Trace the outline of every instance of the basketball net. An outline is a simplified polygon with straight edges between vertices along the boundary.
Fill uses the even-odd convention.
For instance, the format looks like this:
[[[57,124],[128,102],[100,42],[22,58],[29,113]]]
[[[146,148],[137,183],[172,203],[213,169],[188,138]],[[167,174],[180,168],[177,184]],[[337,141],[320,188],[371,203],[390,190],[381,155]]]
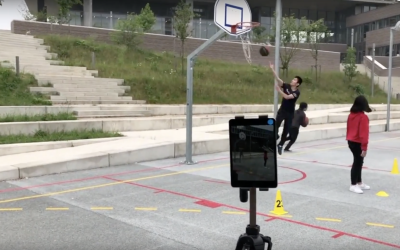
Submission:
[[[245,57],[248,63],[250,64],[252,63],[251,56],[251,41],[249,32],[246,33],[242,35],[239,35],[240,38],[242,43],[242,47],[244,52]]]

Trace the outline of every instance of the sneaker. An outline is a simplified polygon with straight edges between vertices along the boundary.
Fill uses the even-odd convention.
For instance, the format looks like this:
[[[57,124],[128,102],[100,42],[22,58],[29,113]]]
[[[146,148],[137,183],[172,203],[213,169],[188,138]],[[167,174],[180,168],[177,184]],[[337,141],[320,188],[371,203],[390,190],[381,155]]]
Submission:
[[[282,151],[283,147],[284,146],[278,145],[278,154],[281,155],[282,155]]]
[[[352,192],[360,194],[363,194],[363,192],[359,186],[357,185],[351,185],[349,190]]]
[[[358,184],[358,187],[363,190],[370,190],[370,186],[369,186],[364,183],[360,184],[362,185]]]

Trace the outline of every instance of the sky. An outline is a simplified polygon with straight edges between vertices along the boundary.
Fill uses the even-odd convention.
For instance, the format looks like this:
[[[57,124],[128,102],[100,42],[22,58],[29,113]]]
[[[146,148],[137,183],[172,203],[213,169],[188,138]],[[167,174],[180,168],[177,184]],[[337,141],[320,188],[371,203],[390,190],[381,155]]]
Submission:
[[[10,30],[11,28],[11,21],[14,20],[24,20],[23,15],[20,13],[27,9],[25,2],[25,0],[4,0],[2,4],[2,6],[0,6],[0,30]]]

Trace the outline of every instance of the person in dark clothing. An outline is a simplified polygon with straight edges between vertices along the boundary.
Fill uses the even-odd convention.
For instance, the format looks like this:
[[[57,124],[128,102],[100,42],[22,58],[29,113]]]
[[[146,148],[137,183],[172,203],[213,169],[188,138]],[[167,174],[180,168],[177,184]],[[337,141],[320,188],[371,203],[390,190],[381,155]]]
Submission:
[[[268,160],[268,152],[265,148],[264,151],[264,166],[265,168]]]
[[[309,124],[305,124],[305,120],[306,116],[305,111],[307,110],[308,104],[304,102],[301,102],[299,108],[295,112],[292,124],[289,132],[289,136],[287,137],[286,138],[284,143],[287,141],[289,141],[288,145],[285,147],[284,151],[286,152],[290,152],[290,149],[297,139],[299,132],[300,126],[306,126]]]
[[[292,120],[294,115],[296,102],[300,95],[299,87],[302,83],[302,78],[299,76],[295,76],[292,80],[290,84],[284,83],[279,77],[276,73],[274,69],[274,65],[270,63],[270,67],[278,83],[276,86],[276,88],[282,97],[281,105],[277,113],[276,120],[277,132],[283,121],[284,123],[283,131],[281,136],[281,140],[278,145],[278,153],[282,154],[283,145],[291,127]]]
[[[369,190],[371,187],[362,182],[362,169],[363,165],[367,152],[369,137],[369,117],[363,112],[368,112],[368,113],[372,111],[369,105],[367,99],[361,95],[356,98],[352,107],[351,107],[347,122],[347,130],[346,139],[348,143],[349,148],[352,153],[353,157],[353,162],[351,170],[351,182],[350,191],[355,193],[362,194],[364,190]]]

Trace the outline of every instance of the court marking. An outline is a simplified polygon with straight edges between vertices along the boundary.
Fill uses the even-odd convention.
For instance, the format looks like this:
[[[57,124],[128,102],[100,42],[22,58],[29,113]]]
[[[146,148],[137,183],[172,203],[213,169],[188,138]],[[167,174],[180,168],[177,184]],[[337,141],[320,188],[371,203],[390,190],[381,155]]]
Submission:
[[[24,209],[22,208],[0,208],[0,211],[21,211]]]
[[[57,195],[62,194],[75,192],[93,189],[110,186],[117,185],[129,182],[135,182],[145,180],[160,178],[188,173],[198,171],[223,167],[229,166],[229,164],[223,164],[221,165],[216,165],[212,166],[193,169],[164,174],[150,176],[127,180],[123,180],[116,182],[107,183],[103,184],[88,186],[80,188],[73,189],[69,189],[62,191],[48,193],[37,195],[27,196],[16,198],[4,200],[1,200],[0,203],[7,203],[24,200],[33,199],[44,197],[48,197]]]
[[[291,155],[300,155],[312,153],[324,151],[329,151],[331,150],[344,148],[348,147],[347,145],[345,146],[339,146],[326,148],[320,149],[309,150],[304,152],[292,153],[289,154]],[[400,137],[393,137],[395,138],[390,138],[382,139],[374,141],[369,142],[369,144],[380,142],[388,141],[393,140],[400,139]],[[286,157],[282,156],[278,158],[280,158],[284,159]],[[332,139],[334,139],[333,137]]]
[[[49,207],[45,209],[47,210],[45,211],[62,211],[69,210],[69,208],[67,207]]]
[[[182,212],[195,212],[199,213],[202,211],[198,209],[180,209],[177,211]]]
[[[154,207],[146,207],[148,208],[144,207],[135,207],[135,210],[148,211],[155,211],[158,209]]]
[[[376,239],[345,232],[330,228],[311,224],[304,222],[283,217],[284,216],[277,216],[260,212],[257,212],[257,215],[268,217],[265,221],[271,221],[276,219],[290,223],[298,225],[315,229],[321,231],[330,232],[335,234],[331,237],[335,239],[340,237],[345,236],[369,242],[400,249],[400,245],[395,244]],[[127,182],[126,184],[143,187],[149,189],[160,191],[171,194],[201,201],[206,201],[212,203],[218,204],[227,208],[248,213],[249,211],[248,209],[242,208],[235,206],[227,204],[222,203],[218,203],[210,200],[204,199],[187,194],[155,187],[132,182]]]
[[[113,210],[113,207],[91,207],[91,210]]]
[[[42,187],[57,185],[70,183],[81,182],[91,180],[100,179],[105,177],[109,177],[123,175],[131,174],[133,173],[148,172],[167,169],[170,168],[181,166],[183,164],[177,163],[179,164],[168,165],[160,167],[155,167],[144,165],[140,165],[143,163],[138,163],[133,165],[138,165],[144,169],[128,171],[103,175],[94,176],[86,178],[75,179],[71,180],[55,182],[36,185],[24,187],[11,188],[7,189],[0,190],[0,193],[11,192],[16,191],[27,190],[35,188]],[[227,156],[222,158],[218,158],[200,161],[197,163],[205,163],[217,161],[222,160],[227,160]]]
[[[322,221],[337,222],[341,222],[343,221],[339,219],[325,218],[321,218],[317,217],[316,220]]]
[[[382,227],[389,228],[395,228],[395,227],[394,225],[390,225],[375,223],[371,223],[367,222],[366,224],[370,226]]]
[[[232,214],[239,215],[243,215],[248,214],[246,212],[234,211],[222,211],[223,214]]]

